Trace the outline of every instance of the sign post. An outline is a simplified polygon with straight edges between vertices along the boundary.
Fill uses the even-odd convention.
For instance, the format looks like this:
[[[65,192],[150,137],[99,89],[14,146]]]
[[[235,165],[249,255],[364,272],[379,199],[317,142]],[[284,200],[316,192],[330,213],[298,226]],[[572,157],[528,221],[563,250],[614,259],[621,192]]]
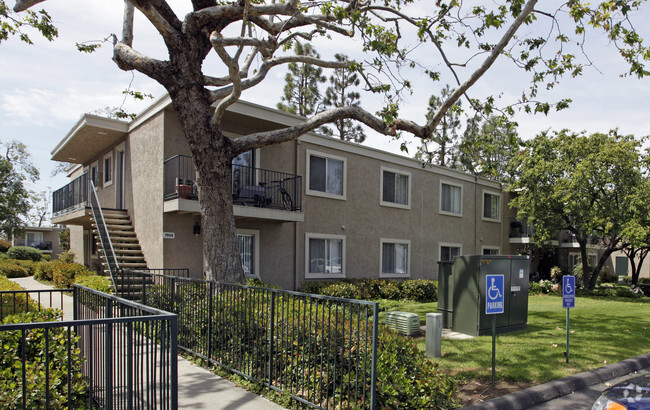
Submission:
[[[566,363],[569,363],[569,349],[570,327],[570,308],[575,308],[575,276],[565,275],[562,280],[563,308],[566,308]]]
[[[496,315],[504,313],[504,275],[486,275],[486,315],[492,315],[492,389],[495,389],[495,368],[496,364],[495,347],[496,325]]]

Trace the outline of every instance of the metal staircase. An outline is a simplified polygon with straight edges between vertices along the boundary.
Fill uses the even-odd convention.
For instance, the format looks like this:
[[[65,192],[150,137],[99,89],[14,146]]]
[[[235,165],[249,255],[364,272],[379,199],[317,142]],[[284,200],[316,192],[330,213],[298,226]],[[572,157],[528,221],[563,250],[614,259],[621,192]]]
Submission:
[[[147,265],[135,231],[127,211],[103,209],[100,207],[94,185],[91,180],[91,192],[90,199],[93,218],[92,228],[95,235],[102,263],[102,273],[110,276],[114,285],[116,292],[122,296],[131,299],[137,299],[141,298],[142,278],[136,279],[123,272],[124,269],[146,269]]]

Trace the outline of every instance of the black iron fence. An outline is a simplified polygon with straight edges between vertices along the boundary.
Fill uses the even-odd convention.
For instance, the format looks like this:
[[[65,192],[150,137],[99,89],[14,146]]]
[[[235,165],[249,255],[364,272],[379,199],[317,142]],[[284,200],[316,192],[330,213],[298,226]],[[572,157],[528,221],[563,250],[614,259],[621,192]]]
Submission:
[[[88,174],[85,173],[63,187],[53,192],[52,197],[53,216],[57,216],[77,209],[87,205],[89,188],[88,182]]]
[[[287,393],[297,401],[319,408],[374,408],[376,383],[378,303],[237,285],[130,271],[132,275],[141,274],[142,291],[139,296],[141,303],[178,314],[179,347],[222,367],[276,390]]]
[[[106,409],[125,408],[141,408],[174,409],[178,407],[177,386],[177,316],[157,309],[145,306],[87,288],[75,285],[73,289],[56,290],[51,292],[73,291],[75,321],[48,321],[59,317],[50,309],[34,312],[34,302],[26,302],[23,312],[31,311],[25,316],[11,316],[6,318],[0,329],[2,362],[9,365],[4,367],[0,393],[0,405],[4,408],[102,408]],[[25,291],[15,292],[0,292],[1,299],[21,300]],[[22,320],[36,323],[17,323]],[[17,309],[12,313],[22,313]]]
[[[291,211],[300,211],[302,202],[302,177],[297,175],[251,167],[238,165],[232,165],[232,186],[233,204],[269,208]],[[198,200],[198,191],[195,180],[195,172],[190,156],[177,155],[166,160],[164,164],[164,199],[182,198]]]
[[[518,219],[514,218],[510,218],[510,223],[509,238],[528,238],[532,237],[534,232],[532,224],[529,223],[525,220]]]

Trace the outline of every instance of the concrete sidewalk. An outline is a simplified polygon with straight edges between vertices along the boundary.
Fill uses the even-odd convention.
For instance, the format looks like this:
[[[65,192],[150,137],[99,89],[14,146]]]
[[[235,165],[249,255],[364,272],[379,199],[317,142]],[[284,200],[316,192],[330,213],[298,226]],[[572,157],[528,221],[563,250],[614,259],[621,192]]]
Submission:
[[[196,409],[250,410],[263,409],[282,409],[284,408],[262,397],[252,393],[238,386],[234,383],[198,366],[179,356],[178,361],[178,398],[179,408]],[[53,289],[53,287],[40,283],[32,277],[10,279],[28,290]],[[64,294],[63,301],[64,320],[72,320],[73,298]],[[61,299],[57,294],[52,300],[52,307],[61,308]],[[49,308],[49,296],[42,295],[41,300],[45,306]],[[37,293],[31,294],[37,301]]]

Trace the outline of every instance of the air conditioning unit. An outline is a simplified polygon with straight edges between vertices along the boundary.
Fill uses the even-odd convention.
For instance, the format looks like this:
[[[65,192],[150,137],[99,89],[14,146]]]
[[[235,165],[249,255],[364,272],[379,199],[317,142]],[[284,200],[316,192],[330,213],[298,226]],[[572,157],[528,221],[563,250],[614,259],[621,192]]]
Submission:
[[[419,333],[420,329],[420,323],[419,316],[414,313],[395,311],[387,312],[385,322],[388,327],[397,331],[402,334],[409,336]]]

